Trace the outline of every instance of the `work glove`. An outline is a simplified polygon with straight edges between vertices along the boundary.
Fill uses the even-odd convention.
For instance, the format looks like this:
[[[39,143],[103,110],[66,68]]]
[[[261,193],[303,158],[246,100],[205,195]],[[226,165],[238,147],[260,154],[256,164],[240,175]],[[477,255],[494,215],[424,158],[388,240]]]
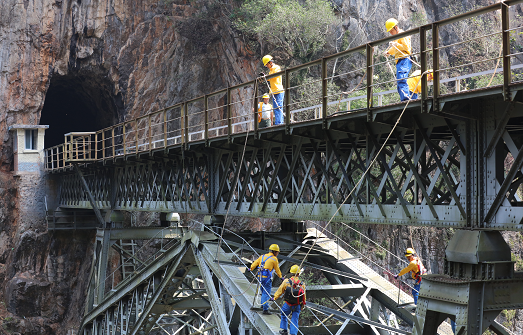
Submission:
[[[394,279],[398,279],[398,275],[394,275]]]
[[[275,301],[273,296],[272,298],[271,296],[270,301]]]

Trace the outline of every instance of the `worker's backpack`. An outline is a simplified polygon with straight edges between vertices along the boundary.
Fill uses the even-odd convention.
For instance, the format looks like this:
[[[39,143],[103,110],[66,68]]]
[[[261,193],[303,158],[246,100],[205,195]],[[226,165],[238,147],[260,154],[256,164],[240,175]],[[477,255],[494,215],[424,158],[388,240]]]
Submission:
[[[303,304],[305,299],[305,292],[302,284],[300,280],[299,279],[295,281],[292,277],[288,280],[290,281],[290,285],[286,288],[284,295],[284,300],[288,305],[293,306],[301,304]]]

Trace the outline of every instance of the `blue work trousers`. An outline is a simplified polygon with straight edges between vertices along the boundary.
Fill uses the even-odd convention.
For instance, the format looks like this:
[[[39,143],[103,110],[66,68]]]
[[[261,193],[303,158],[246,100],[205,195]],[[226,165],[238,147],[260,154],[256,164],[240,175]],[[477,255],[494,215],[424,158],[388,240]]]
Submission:
[[[277,94],[273,94],[272,103],[274,115],[274,125],[278,125],[284,123],[283,111],[282,106],[283,108],[284,92],[282,92]]]
[[[288,318],[290,318],[290,327],[289,333],[292,335],[298,334],[298,328],[299,316],[301,312],[301,306],[299,305],[294,306],[290,306],[285,302],[282,306],[281,311],[282,309],[280,328],[287,331]]]
[[[403,58],[399,60],[396,64],[397,74],[396,72],[397,84],[397,89],[400,96],[400,100],[403,101],[409,100],[409,89],[406,78],[407,78],[410,71],[412,67],[412,61],[408,56],[407,58]]]
[[[414,100],[417,99],[418,99],[418,95],[417,93],[413,93],[409,91],[409,93],[410,99]]]
[[[269,302],[271,295],[272,284],[272,280],[269,276],[269,278],[261,278],[261,303],[263,310],[267,311],[269,308]]]
[[[414,287],[413,288],[412,293],[414,300],[414,302],[417,306],[417,304],[419,293],[421,282],[422,281],[415,283]]]

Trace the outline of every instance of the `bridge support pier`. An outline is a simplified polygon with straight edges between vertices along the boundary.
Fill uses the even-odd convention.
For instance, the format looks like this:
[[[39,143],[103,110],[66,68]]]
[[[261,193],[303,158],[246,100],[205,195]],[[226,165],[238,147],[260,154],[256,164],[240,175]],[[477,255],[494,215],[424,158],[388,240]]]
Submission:
[[[514,263],[511,259],[510,248],[498,231],[469,231],[461,230],[457,232],[449,243],[446,252],[444,275],[428,275],[424,277],[416,312],[416,318],[413,329],[413,335],[435,335],[439,324],[449,317],[456,322],[456,334],[481,335],[488,328],[498,334],[505,334],[509,333],[495,319],[502,310],[519,308],[523,307],[523,273],[514,273]]]

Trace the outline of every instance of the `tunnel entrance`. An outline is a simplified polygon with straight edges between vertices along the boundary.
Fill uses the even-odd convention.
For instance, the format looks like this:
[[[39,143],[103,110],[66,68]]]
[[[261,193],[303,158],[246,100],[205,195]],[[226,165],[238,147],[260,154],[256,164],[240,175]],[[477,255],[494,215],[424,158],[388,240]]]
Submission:
[[[65,133],[87,131],[96,131],[112,125],[116,123],[118,119],[118,105],[121,104],[121,94],[115,95],[111,94],[112,90],[112,84],[107,80],[100,80],[99,77],[91,76],[68,75],[64,76],[54,75],[48,89],[41,114],[40,125],[49,125],[49,129],[46,131],[44,148],[48,148],[63,143]]]

